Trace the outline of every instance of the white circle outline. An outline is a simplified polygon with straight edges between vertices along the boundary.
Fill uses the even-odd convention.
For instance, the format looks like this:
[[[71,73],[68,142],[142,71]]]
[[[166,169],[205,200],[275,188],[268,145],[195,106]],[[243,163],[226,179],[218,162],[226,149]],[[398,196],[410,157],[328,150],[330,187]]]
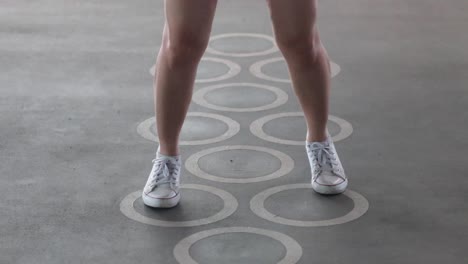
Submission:
[[[286,255],[276,264],[293,264],[298,262],[301,258],[303,253],[302,248],[298,242],[291,237],[279,232],[275,231],[251,227],[224,227],[222,228],[218,228],[206,230],[193,234],[183,239],[177,243],[173,250],[173,254],[178,262],[181,264],[199,264],[190,255],[190,247],[202,239],[221,234],[230,233],[249,233],[261,235],[269,237],[281,243],[286,249]]]
[[[276,87],[271,86],[252,83],[229,83],[227,84],[219,84],[205,87],[198,90],[193,94],[192,99],[195,103],[208,108],[221,111],[242,112],[249,112],[265,110],[274,108],[282,105],[287,102],[288,98],[288,94],[281,89]],[[264,89],[272,92],[276,95],[276,99],[271,103],[261,106],[256,107],[240,108],[226,107],[217,105],[210,103],[204,98],[205,94],[212,91],[217,89],[221,89],[226,87],[230,87],[233,86],[243,86],[254,87]]]
[[[293,170],[294,166],[294,160],[286,154],[279,151],[264,147],[247,145],[225,145],[203,150],[193,154],[186,160],[185,165],[186,169],[194,175],[198,177],[212,181],[218,182],[229,183],[251,183],[265,181],[275,179],[286,175]],[[213,175],[203,171],[199,166],[198,162],[200,158],[209,154],[222,151],[235,150],[238,149],[249,150],[253,150],[270,154],[274,156],[280,160],[281,164],[280,168],[276,171],[272,173],[267,175],[249,178],[235,178],[221,177]]]
[[[206,52],[211,54],[228,56],[235,57],[246,57],[266,55],[279,51],[278,47],[273,37],[267,35],[252,33],[224,33],[226,34],[221,34],[214,36],[210,38],[209,43],[207,47]],[[263,51],[255,52],[233,53],[229,53],[217,50],[211,47],[211,42],[215,40],[229,37],[253,37],[265,39],[269,40],[272,44],[271,48]]]
[[[194,184],[181,184],[180,189],[194,189],[209,192],[221,198],[224,202],[223,209],[212,216],[205,218],[195,220],[181,221],[169,221],[154,219],[143,215],[136,211],[133,204],[142,194],[141,190],[136,191],[129,194],[120,202],[120,210],[124,215],[133,220],[142,223],[150,225],[166,227],[190,227],[210,224],[225,219],[234,213],[237,209],[238,203],[235,197],[231,194],[224,190],[223,190],[209,186]]]
[[[267,75],[263,73],[262,68],[267,64],[279,61],[284,61],[284,57],[274,57],[276,58],[272,58],[263,60],[256,62],[250,66],[249,71],[255,76],[261,79],[277,82],[286,83],[292,83],[290,79],[279,78]],[[336,76],[341,70],[340,66],[334,62],[330,60],[331,68],[331,76],[332,78]],[[288,74],[289,76],[289,71]]]
[[[282,113],[273,114],[262,117],[254,121],[250,125],[250,130],[252,134],[266,141],[282,144],[291,145],[301,145],[305,144],[305,137],[302,141],[282,139],[269,135],[264,132],[263,127],[266,123],[274,119],[285,117],[296,116],[300,116],[304,117],[304,112],[284,112]],[[328,119],[337,124],[340,128],[340,132],[336,135],[332,137],[332,141],[336,142],[340,141],[350,136],[353,132],[353,128],[351,124],[347,121],[343,119],[329,114]]]
[[[195,83],[206,83],[224,80],[231,78],[239,74],[241,70],[241,66],[231,61],[224,59],[212,57],[202,57],[201,60],[210,61],[216,62],[224,64],[229,68],[228,72],[224,74],[217,77],[208,78],[202,79],[197,79],[196,78]],[[153,76],[155,75],[156,64],[155,66],[155,64],[149,69],[149,73]]]
[[[250,208],[253,213],[262,218],[275,223],[292,226],[307,227],[315,227],[337,225],[346,223],[354,220],[360,217],[366,213],[369,207],[369,204],[366,198],[358,193],[349,189],[342,193],[344,195],[353,200],[354,206],[352,210],[345,215],[333,219],[312,221],[303,221],[284,218],[273,214],[267,211],[264,206],[264,201],[273,194],[283,191],[293,189],[311,189],[311,185],[307,183],[291,184],[278,186],[262,191],[253,197],[250,202]]]
[[[198,145],[214,143],[226,140],[237,134],[240,130],[240,124],[236,121],[228,117],[216,114],[211,113],[197,112],[188,112],[186,116],[194,116],[205,117],[215,119],[224,122],[228,127],[227,131],[222,134],[222,135],[208,139],[196,140],[189,141],[187,140],[183,140],[179,141],[179,145]],[[147,119],[140,123],[137,127],[137,133],[141,135],[144,138],[155,142],[159,142],[159,138],[150,131],[151,126],[156,123],[156,119],[153,115],[153,117]]]

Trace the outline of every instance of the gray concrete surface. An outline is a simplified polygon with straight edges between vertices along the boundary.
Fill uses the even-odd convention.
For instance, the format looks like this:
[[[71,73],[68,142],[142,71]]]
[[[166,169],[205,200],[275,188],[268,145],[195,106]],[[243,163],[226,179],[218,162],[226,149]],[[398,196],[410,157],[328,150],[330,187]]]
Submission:
[[[230,118],[239,124],[239,131],[227,139],[212,143],[181,146],[183,161],[199,152],[217,147],[240,145],[261,147],[280,152],[294,161],[286,163],[270,153],[246,149],[227,150],[205,155],[197,161],[200,169],[217,177],[247,179],[275,173],[282,165],[291,168],[286,174],[269,180],[247,183],[233,183],[211,180],[197,176],[184,166],[182,184],[195,184],[224,190],[236,198],[238,206],[230,216],[208,224],[180,227],[167,227],[135,221],[121,211],[122,202],[132,193],[142,189],[148,175],[157,143],[140,136],[137,127],[153,116],[152,77],[149,72],[159,48],[164,15],[162,1],[5,1],[0,6],[0,263],[147,263],[176,264],[183,258],[174,249],[185,239],[195,234],[213,234],[193,243],[188,252],[197,263],[277,263],[290,252],[293,256],[288,263],[467,263],[468,225],[468,167],[467,163],[468,139],[468,2],[461,0],[438,1],[434,0],[401,1],[387,0],[319,1],[319,26],[322,38],[331,58],[341,68],[332,81],[330,114],[352,124],[353,134],[335,143],[350,181],[349,189],[363,196],[369,205],[367,212],[354,220],[340,224],[304,227],[278,223],[259,217],[250,209],[250,202],[260,192],[283,185],[308,183],[310,176],[304,146],[267,141],[252,134],[249,124],[267,115],[301,111],[290,84],[258,78],[249,71],[250,66],[259,61],[282,56],[279,52],[249,57],[233,57],[206,53],[204,57],[228,60],[241,66],[240,74],[225,80],[196,84],[195,91],[211,85],[243,82],[272,86],[286,93],[289,100],[275,108],[249,112],[236,112],[216,110],[192,102],[189,112],[215,114]],[[304,187],[274,193],[265,200],[265,210],[279,217],[308,222],[340,218],[356,208],[356,203],[347,195],[323,197]],[[245,1],[219,0],[212,36],[229,33],[251,33],[273,36],[265,1]],[[130,203],[134,215],[167,222],[196,220],[211,217],[222,210],[224,201],[218,195],[202,190],[183,188],[181,205],[169,210],[156,210],[144,206],[139,197]],[[261,106],[274,102],[275,94],[268,90],[238,86],[208,92],[205,98],[214,105],[240,108]],[[220,120],[195,115],[187,119],[181,138],[187,142],[219,136],[229,128]],[[283,139],[298,141],[304,139],[305,127],[300,116],[279,118],[264,124],[265,133]],[[227,52],[256,52],[271,48],[271,41],[259,38],[234,37],[212,41],[210,47]],[[197,80],[221,76],[229,69],[224,64],[206,60],[201,62]],[[285,63],[275,62],[264,66],[263,73],[278,78],[287,78]],[[329,128],[332,135],[339,133],[340,127],[330,120]],[[291,238],[286,246],[274,238]],[[302,251],[293,251],[296,241]]]

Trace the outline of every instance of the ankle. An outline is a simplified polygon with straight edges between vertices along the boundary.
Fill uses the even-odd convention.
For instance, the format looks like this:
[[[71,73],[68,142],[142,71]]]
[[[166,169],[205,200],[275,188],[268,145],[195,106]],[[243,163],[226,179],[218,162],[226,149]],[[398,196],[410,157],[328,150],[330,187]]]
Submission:
[[[157,151],[160,155],[168,157],[179,157],[180,155],[179,151],[177,147],[173,148],[167,148],[163,146],[159,145]]]
[[[321,136],[308,136],[306,139],[306,140],[308,143],[317,142],[324,142],[328,140],[328,139],[327,135]]]
[[[313,142],[324,142],[328,140],[329,139],[329,135],[327,130],[325,131],[319,132],[321,131],[315,131],[312,133],[308,132],[313,130],[308,129],[306,136],[306,141],[310,143]]]

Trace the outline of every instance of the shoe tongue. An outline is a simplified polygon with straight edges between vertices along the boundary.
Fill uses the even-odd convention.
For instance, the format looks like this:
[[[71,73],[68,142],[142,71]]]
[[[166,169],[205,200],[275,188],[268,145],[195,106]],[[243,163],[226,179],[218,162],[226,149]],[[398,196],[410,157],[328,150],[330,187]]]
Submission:
[[[180,166],[180,157],[178,156],[169,156],[158,153],[158,158],[163,159],[163,166],[165,167],[164,170],[168,172],[166,173],[170,173],[171,172],[173,168]]]
[[[322,147],[320,148],[328,147],[329,145],[329,143],[327,142],[309,142],[308,145],[310,147]]]
[[[178,161],[180,159],[180,155],[174,156],[170,156],[162,154],[158,152],[156,154],[158,158],[164,158],[164,159],[169,161],[174,162]]]
[[[326,163],[321,165],[323,165],[323,168],[326,168],[328,170],[332,170],[333,168],[329,165],[331,164]]]

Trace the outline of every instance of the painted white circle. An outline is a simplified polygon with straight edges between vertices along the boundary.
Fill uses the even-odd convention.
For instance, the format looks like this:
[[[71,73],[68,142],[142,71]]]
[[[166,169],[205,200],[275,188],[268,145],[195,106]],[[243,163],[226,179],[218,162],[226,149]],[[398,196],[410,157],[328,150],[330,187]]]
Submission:
[[[265,181],[275,179],[286,175],[293,170],[294,166],[294,160],[287,155],[279,151],[264,147],[257,146],[243,145],[231,145],[229,146],[220,146],[208,149],[203,150],[192,155],[187,159],[185,165],[186,169],[192,173],[192,174],[201,178],[213,181],[227,183],[249,183]],[[218,152],[223,151],[236,150],[252,150],[261,152],[265,152],[272,155],[280,160],[281,164],[280,168],[276,171],[270,174],[262,176],[249,178],[235,178],[221,177],[210,174],[204,171],[199,167],[198,162],[200,158],[209,154]]]
[[[301,259],[302,253],[302,248],[298,242],[289,236],[275,231],[251,227],[226,227],[222,228],[210,229],[193,234],[181,240],[174,248],[173,253],[177,261],[182,264],[199,264],[190,255],[190,247],[198,241],[216,235],[230,233],[247,233],[256,234],[269,237],[283,244],[286,250],[286,255],[276,264],[292,264],[296,263]]]
[[[129,218],[138,222],[150,225],[166,227],[190,227],[210,224],[225,219],[234,213],[237,209],[238,203],[235,197],[231,194],[223,190],[209,186],[193,184],[181,184],[180,189],[192,189],[204,191],[211,193],[219,197],[224,201],[224,205],[223,209],[214,215],[206,218],[186,221],[169,221],[154,219],[143,215],[136,211],[133,205],[136,200],[142,196],[142,189],[129,194],[120,202],[120,209],[123,214]]]
[[[281,118],[281,117],[304,116],[304,112],[287,112],[285,113],[280,113],[269,115],[263,117],[258,119],[251,123],[250,128],[251,133],[260,138],[267,141],[281,144],[292,145],[301,145],[305,144],[305,137],[302,141],[282,139],[269,135],[264,132],[263,127],[266,123],[274,119]],[[348,137],[353,133],[353,129],[351,124],[345,120],[335,116],[329,115],[328,118],[331,121],[337,124],[340,128],[340,132],[336,135],[332,136],[332,139],[335,143]]]
[[[275,57],[277,58],[272,58],[259,61],[251,65],[249,71],[255,76],[261,79],[278,82],[287,83],[292,83],[290,79],[279,78],[267,75],[263,73],[262,68],[267,64],[276,62],[281,61],[285,61],[284,57]],[[330,61],[331,67],[331,77],[335,76],[339,73],[341,69],[339,65],[332,61]]]
[[[223,111],[240,112],[249,112],[265,110],[274,108],[286,103],[288,99],[288,95],[282,90],[273,86],[263,85],[252,83],[231,83],[227,84],[221,84],[205,87],[198,90],[193,94],[192,99],[195,103],[211,109]],[[267,90],[273,92],[276,96],[276,100],[266,105],[255,107],[244,108],[240,108],[226,107],[217,105],[210,103],[204,98],[205,94],[214,90],[234,86],[242,86],[253,87]]]
[[[222,141],[232,137],[237,134],[240,130],[240,124],[234,120],[225,116],[220,115],[216,114],[199,112],[188,112],[186,116],[194,116],[210,118],[218,120],[224,122],[228,127],[227,131],[222,134],[222,135],[212,138],[200,140],[190,140],[192,141],[184,140],[180,140],[178,145],[200,145],[213,143]],[[159,142],[158,138],[155,134],[151,132],[151,125],[155,124],[156,118],[152,117],[145,120],[137,126],[137,130],[138,134],[147,139],[152,141]]]
[[[273,37],[267,35],[251,33],[225,33],[227,34],[222,34],[211,37],[207,48],[206,52],[211,54],[228,56],[237,57],[245,57],[265,55],[277,52],[279,50]],[[272,47],[266,50],[257,52],[235,53],[230,53],[217,50],[211,47],[210,44],[212,41],[224,38],[228,38],[231,37],[249,37],[265,39],[272,43]]]
[[[343,216],[327,220],[307,221],[303,221],[284,218],[273,214],[267,211],[264,206],[264,201],[270,196],[274,194],[285,190],[306,188],[304,189],[312,189],[311,184],[305,183],[307,184],[293,184],[278,186],[263,191],[253,197],[250,202],[250,208],[254,213],[260,217],[272,222],[286,225],[304,227],[313,227],[337,225],[346,223],[354,220],[360,217],[366,213],[369,207],[367,199],[358,193],[348,189],[344,192],[342,194],[353,200],[354,206],[350,212]]]
[[[239,74],[241,70],[241,66],[231,61],[225,59],[210,57],[203,57],[202,56],[201,61],[210,61],[224,64],[230,69],[226,73],[220,76],[210,78],[198,79],[195,80],[195,83],[206,83],[224,80],[231,78]],[[149,70],[150,74],[153,76],[155,76],[156,65],[153,65]]]

